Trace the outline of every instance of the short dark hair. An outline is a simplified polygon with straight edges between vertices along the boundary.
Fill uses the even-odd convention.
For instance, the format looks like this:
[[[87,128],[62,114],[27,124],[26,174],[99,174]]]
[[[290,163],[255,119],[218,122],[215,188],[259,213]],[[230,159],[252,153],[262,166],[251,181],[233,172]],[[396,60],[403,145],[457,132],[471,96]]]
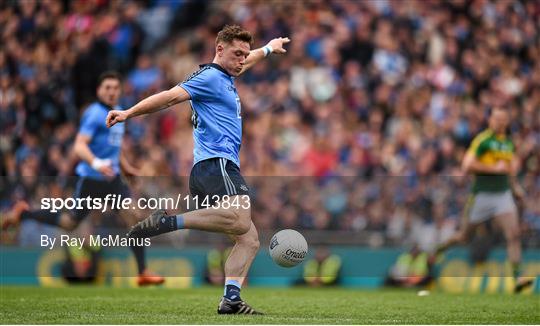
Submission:
[[[115,79],[119,81],[120,82],[122,81],[122,77],[121,77],[120,73],[110,70],[102,73],[100,75],[98,79],[97,87],[101,86],[104,80],[109,79]]]
[[[220,42],[231,43],[236,39],[242,41],[249,43],[251,47],[253,42],[253,38],[250,32],[244,29],[238,25],[225,25],[218,33],[215,41],[216,45]]]

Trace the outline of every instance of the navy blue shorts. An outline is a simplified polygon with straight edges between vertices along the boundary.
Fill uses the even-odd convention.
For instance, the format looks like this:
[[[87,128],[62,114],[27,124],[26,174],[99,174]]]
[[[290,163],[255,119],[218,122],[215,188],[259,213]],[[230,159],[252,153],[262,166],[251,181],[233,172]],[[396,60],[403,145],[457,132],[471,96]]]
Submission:
[[[76,198],[85,198],[89,196],[92,198],[101,198],[101,202],[104,203],[104,200],[107,195],[116,195],[117,201],[121,197],[122,199],[131,197],[130,191],[127,185],[122,180],[120,176],[118,176],[111,180],[90,178],[91,177],[79,177],[73,197]],[[84,209],[77,209],[72,212],[76,222],[81,222],[85,217],[89,215],[92,210],[88,209],[86,205],[83,205]]]
[[[218,197],[241,195],[249,195],[249,189],[236,164],[224,158],[213,158],[201,161],[194,165],[191,171],[189,183],[190,191],[192,196],[207,197],[220,196]]]

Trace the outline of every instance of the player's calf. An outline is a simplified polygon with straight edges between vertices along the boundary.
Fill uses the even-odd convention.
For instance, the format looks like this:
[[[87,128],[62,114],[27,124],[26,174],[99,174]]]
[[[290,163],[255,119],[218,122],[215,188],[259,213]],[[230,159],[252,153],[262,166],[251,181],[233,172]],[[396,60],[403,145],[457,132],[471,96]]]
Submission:
[[[151,237],[180,229],[193,229],[237,235],[241,235],[246,233],[250,230],[251,224],[251,212],[249,208],[233,208],[226,209],[215,209],[211,208],[199,210],[177,215],[169,215],[163,210],[154,211],[150,216],[136,224],[128,233],[129,237],[144,238]]]

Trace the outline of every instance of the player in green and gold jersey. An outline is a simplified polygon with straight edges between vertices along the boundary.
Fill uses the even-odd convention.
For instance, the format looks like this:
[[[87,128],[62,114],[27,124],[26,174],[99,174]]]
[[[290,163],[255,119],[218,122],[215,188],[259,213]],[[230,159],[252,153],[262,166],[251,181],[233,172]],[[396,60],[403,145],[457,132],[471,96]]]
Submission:
[[[489,120],[489,128],[477,135],[463,158],[462,169],[465,173],[474,175],[472,191],[466,206],[464,217],[459,232],[445,243],[440,246],[436,252],[440,253],[452,245],[466,241],[470,233],[477,225],[490,219],[494,219],[500,226],[506,240],[508,259],[512,266],[514,276],[517,280],[515,289],[517,293],[533,283],[530,279],[520,278],[521,248],[518,212],[515,200],[523,201],[524,192],[515,179],[515,177],[519,170],[520,163],[515,153],[515,146],[506,133],[509,122],[508,112],[501,108],[493,108]]]

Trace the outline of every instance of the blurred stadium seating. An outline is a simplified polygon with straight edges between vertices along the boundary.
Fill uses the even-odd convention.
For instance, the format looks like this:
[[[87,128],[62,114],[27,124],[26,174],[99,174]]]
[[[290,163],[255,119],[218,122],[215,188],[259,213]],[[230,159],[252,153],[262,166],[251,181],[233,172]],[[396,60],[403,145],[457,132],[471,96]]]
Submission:
[[[511,109],[511,134],[524,165],[519,177],[527,192],[522,225],[530,242],[538,246],[540,219],[540,2],[518,1],[459,0],[446,2],[417,0],[399,1],[128,1],[89,0],[85,1],[3,1],[0,8],[0,169],[4,185],[15,180],[31,180],[15,189],[3,186],[0,207],[5,212],[17,197],[36,201],[42,195],[69,196],[71,189],[64,187],[67,177],[73,175],[74,157],[70,150],[84,106],[93,100],[98,75],[106,69],[116,69],[126,77],[121,103],[126,109],[145,96],[179,83],[202,63],[212,61],[215,33],[226,23],[239,23],[255,34],[255,48],[263,45],[273,37],[289,36],[292,41],[285,56],[263,62],[237,80],[244,121],[242,168],[257,190],[254,220],[261,228],[295,227],[305,230],[331,230],[349,234],[363,234],[363,244],[410,243],[428,238],[428,248],[452,232],[459,220],[469,185],[458,170],[460,161],[473,136],[485,127],[488,110],[498,104]],[[187,103],[158,114],[129,121],[126,143],[132,161],[143,170],[145,176],[187,176],[192,165],[192,137]],[[32,182],[37,176],[50,176],[46,182]],[[33,226],[27,232],[43,232]]]

